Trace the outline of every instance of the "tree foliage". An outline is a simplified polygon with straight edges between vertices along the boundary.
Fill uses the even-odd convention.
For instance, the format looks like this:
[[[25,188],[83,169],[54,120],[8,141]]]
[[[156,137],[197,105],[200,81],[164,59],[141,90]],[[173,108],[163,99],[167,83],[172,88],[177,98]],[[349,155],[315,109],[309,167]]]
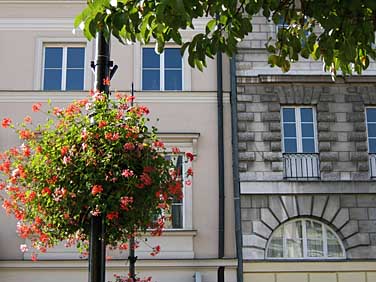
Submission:
[[[270,40],[266,47],[270,54],[268,62],[273,66],[277,66],[287,72],[290,68],[290,62],[298,61],[300,57],[324,61],[325,69],[335,74],[337,70],[341,70],[343,74],[360,73],[369,66],[370,59],[375,59],[376,1],[372,0],[242,0],[235,1],[231,0],[154,0],[150,1],[128,0],[88,0],[87,7],[75,19],[75,28],[80,27],[89,40],[96,36],[96,31],[103,31],[108,38],[111,33],[123,43],[138,41],[145,44],[155,39],[157,52],[162,52],[166,43],[171,41],[181,46],[182,54],[188,49],[190,65],[202,69],[206,64],[207,57],[212,58],[218,52],[223,52],[231,56],[235,54],[238,43],[243,40],[246,35],[252,32],[252,20],[254,16],[261,15],[275,24],[282,22],[284,27],[280,29],[275,40]],[[194,29],[194,19],[207,18],[205,32],[199,32],[189,41],[184,41],[182,37],[182,31],[188,29]]]

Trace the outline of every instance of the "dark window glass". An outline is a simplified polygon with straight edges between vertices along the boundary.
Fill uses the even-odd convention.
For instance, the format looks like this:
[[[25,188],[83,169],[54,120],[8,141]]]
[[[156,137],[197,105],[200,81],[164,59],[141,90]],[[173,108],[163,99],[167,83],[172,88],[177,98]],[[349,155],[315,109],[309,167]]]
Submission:
[[[312,139],[310,138],[304,138],[302,141],[303,149],[303,153],[314,153],[315,151],[315,143],[313,137]]]
[[[313,124],[303,124],[301,125],[302,129],[302,135],[303,139],[305,137],[314,137],[314,129]]]
[[[376,137],[376,123],[374,124],[368,124],[368,136],[371,137]]]
[[[46,47],[45,50],[45,62],[44,67],[47,68],[62,68],[62,60],[63,48],[59,47]]]
[[[84,68],[85,53],[85,49],[81,47],[82,48],[76,47],[69,47],[67,50],[67,68]]]
[[[60,69],[45,69],[44,72],[44,78],[43,89],[46,90],[61,90],[61,84],[62,70]]]
[[[143,90],[160,90],[160,74],[159,70],[143,70],[143,77],[142,86]]]
[[[296,128],[295,124],[285,124],[283,125],[284,131],[284,137],[296,137]]]
[[[372,153],[376,153],[376,139],[369,139],[369,152]]]
[[[155,52],[153,48],[143,48],[143,55],[142,59],[143,63],[143,68],[155,68],[159,69],[160,67],[160,56],[157,54]]]
[[[367,122],[376,122],[376,108],[370,108],[372,109],[367,109]]]
[[[284,151],[287,153],[296,153],[297,151],[297,146],[296,139],[285,139],[284,144]]]
[[[83,90],[84,86],[84,70],[82,69],[69,69],[67,70],[66,83],[66,90]]]
[[[301,111],[301,122],[313,122],[313,113],[311,108],[302,108]]]
[[[295,109],[293,108],[284,108],[283,111],[283,122],[295,122]]]
[[[182,88],[182,74],[181,70],[165,70],[165,90],[181,90]]]
[[[177,68],[181,69],[182,67],[182,58],[180,53],[180,49],[176,48],[167,48],[169,49],[165,49],[165,53],[164,58],[165,62],[165,68]]]

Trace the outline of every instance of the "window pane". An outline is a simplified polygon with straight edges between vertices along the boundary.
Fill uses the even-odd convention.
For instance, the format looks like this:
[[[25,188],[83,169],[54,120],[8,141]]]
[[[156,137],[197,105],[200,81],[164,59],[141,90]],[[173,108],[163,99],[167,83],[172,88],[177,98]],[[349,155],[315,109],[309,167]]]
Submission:
[[[372,153],[376,153],[376,139],[369,139],[369,152]]]
[[[62,70],[49,69],[45,69],[44,74],[44,80],[43,89],[46,90],[61,90],[61,82]]]
[[[289,153],[296,153],[297,151],[297,146],[296,139],[284,139],[284,152]]]
[[[66,83],[66,90],[83,90],[84,86],[84,70],[82,69],[69,69],[67,70]]]
[[[336,237],[331,231],[327,229],[327,234],[328,252],[328,257],[344,257],[341,246]]]
[[[307,253],[308,257],[320,257],[324,256],[323,247],[323,242],[322,225],[316,222],[312,221],[306,221],[307,241]]]
[[[283,228],[278,228],[273,234],[272,240],[270,242],[268,247],[268,251],[267,256],[269,257],[278,258],[282,258],[283,256]]]
[[[61,68],[62,66],[62,58],[63,48],[59,47],[46,47],[45,50],[45,65],[44,63],[45,68]]]
[[[371,109],[367,109],[367,122],[376,122],[376,108],[369,108]]]
[[[302,108],[301,111],[301,121],[304,122],[313,122],[313,115],[312,108]]]
[[[160,68],[160,57],[156,52],[155,54],[154,48],[143,48],[143,54],[142,58],[143,64],[143,68]]]
[[[160,74],[159,70],[143,70],[142,85],[143,90],[160,90]]]
[[[173,203],[172,208],[172,228],[182,228],[183,226],[182,206],[183,205],[174,205]]]
[[[315,146],[314,139],[308,138],[306,138],[302,140],[303,148],[303,153],[314,153],[315,151]]]
[[[283,122],[295,122],[295,109],[293,108],[284,108],[283,111]]]
[[[69,47],[67,51],[67,67],[70,68],[84,68],[85,49],[81,47]]]
[[[284,137],[296,137],[296,125],[294,124],[285,124],[283,125],[284,131]]]
[[[181,90],[182,88],[182,74],[181,70],[166,70],[165,73],[165,90]]]
[[[302,137],[314,137],[314,129],[313,124],[303,124],[301,125],[302,129]]]
[[[293,222],[284,226],[284,232],[286,243],[286,257],[291,258],[299,258],[303,256],[303,250],[302,229],[302,225],[300,221],[296,221],[298,222]]]
[[[376,137],[376,124],[372,124],[368,123],[368,136],[371,137]]]
[[[164,57],[165,61],[165,68],[181,68],[182,66],[182,58],[180,53],[180,49],[176,48],[167,48],[169,49],[165,49],[165,53]]]

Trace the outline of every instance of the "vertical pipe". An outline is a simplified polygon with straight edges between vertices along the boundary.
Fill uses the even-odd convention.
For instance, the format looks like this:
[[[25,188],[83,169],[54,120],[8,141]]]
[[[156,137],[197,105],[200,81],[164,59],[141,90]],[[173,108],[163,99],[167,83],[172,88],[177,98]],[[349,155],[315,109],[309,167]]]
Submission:
[[[240,191],[239,170],[238,163],[239,165],[238,152],[238,139],[237,130],[238,126],[237,121],[237,102],[236,67],[236,61],[234,56],[230,61],[230,68],[231,90],[231,113],[232,145],[232,160],[233,176],[234,198],[235,220],[235,227],[236,249],[237,258],[238,262],[237,273],[237,282],[243,282],[243,265],[242,242],[241,217],[240,196]]]
[[[218,51],[217,56],[217,108],[218,142],[218,161],[219,201],[219,214],[218,251],[218,258],[224,258],[224,247],[225,237],[224,233],[225,223],[225,217],[224,213],[225,209],[224,181],[224,155],[223,116],[223,104],[222,67],[222,53]]]
[[[91,216],[90,223],[90,234],[89,257],[89,282],[105,282],[105,259],[106,255],[105,244],[105,226],[104,222],[105,216],[102,212],[101,216]],[[96,51],[95,74],[95,82],[94,87],[96,91],[103,92],[109,95],[109,83],[105,80],[109,80],[110,54],[110,47],[104,36],[103,32],[98,32],[96,39]]]

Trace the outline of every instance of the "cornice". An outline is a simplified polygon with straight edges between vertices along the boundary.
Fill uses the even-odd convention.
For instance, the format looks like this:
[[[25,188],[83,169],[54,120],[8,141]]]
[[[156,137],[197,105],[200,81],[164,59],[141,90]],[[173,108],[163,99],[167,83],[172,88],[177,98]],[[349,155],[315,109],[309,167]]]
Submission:
[[[0,18],[0,30],[23,30],[21,31],[30,30],[72,30],[73,28],[74,18]]]

